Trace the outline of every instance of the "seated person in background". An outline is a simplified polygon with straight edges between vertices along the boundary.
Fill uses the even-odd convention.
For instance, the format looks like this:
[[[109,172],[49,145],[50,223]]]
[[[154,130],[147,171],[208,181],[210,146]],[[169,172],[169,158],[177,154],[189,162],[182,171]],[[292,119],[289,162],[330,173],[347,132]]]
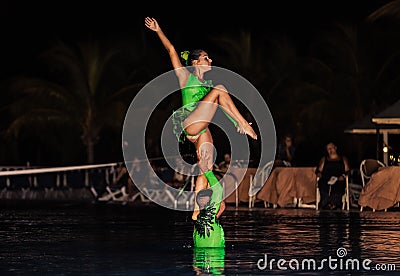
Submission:
[[[277,157],[276,155],[277,164],[282,163],[286,166],[295,166],[295,157],[296,149],[294,145],[293,144],[293,138],[292,136],[288,134],[289,135],[285,135],[283,141],[278,146]]]
[[[231,155],[229,153],[225,153],[227,154],[224,154],[224,160],[218,164],[218,168],[222,171],[225,172],[227,171],[229,166],[231,163]]]
[[[173,181],[172,186],[176,188],[179,188],[183,186],[186,181],[190,178],[190,168],[189,168],[185,166],[184,167],[183,160],[179,157],[175,159],[175,165],[173,177]]]
[[[224,154],[224,160],[217,165],[214,165],[216,169],[217,169],[223,172],[226,172],[230,166],[233,168],[240,168],[244,166],[242,165],[240,160],[233,160],[232,162],[231,156],[229,153],[225,153],[227,154]]]
[[[154,170],[156,174],[163,183],[165,183],[170,186],[173,186],[174,169],[171,167],[162,163],[158,163],[158,165],[155,164],[155,162],[152,162],[154,166],[155,170]]]
[[[336,145],[333,143],[326,144],[327,156],[324,156],[320,161],[316,170],[317,177],[319,178],[318,182],[318,186],[320,193],[320,204],[319,209],[336,209],[340,207],[342,203],[342,196],[344,195],[346,186],[345,179],[346,175],[348,175],[350,171],[349,161],[346,157],[338,154]]]

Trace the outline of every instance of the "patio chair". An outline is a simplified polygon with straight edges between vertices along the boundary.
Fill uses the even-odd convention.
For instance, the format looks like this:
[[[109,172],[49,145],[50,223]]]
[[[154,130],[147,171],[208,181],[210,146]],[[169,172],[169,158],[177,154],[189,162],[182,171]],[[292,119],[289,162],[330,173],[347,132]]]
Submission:
[[[198,167],[196,163],[191,169],[190,173],[190,177],[188,177],[185,181],[182,186],[177,189],[171,188],[173,187],[168,187],[165,191],[167,195],[174,203],[174,208],[176,209],[180,203],[185,205],[188,211],[190,207],[194,205],[194,194],[195,196],[194,190],[196,178],[199,168]]]
[[[106,192],[106,187],[107,187],[109,183],[109,179],[108,168],[95,168],[89,170],[89,178],[90,190],[96,200],[98,197]]]
[[[57,194],[58,196],[59,194],[55,192],[56,188],[59,192],[60,188],[60,173],[58,172],[45,172],[47,173],[43,173],[35,174],[33,180],[33,189],[37,192],[34,194],[36,194],[35,198],[39,196],[43,198],[44,199],[55,199]]]
[[[188,210],[189,210],[191,205],[193,205],[194,201],[194,190],[188,191],[186,188],[185,184],[191,184],[186,186],[192,187],[191,183],[193,182],[195,177],[193,176],[186,180],[186,181],[184,185],[178,189],[173,187],[167,186],[162,190],[159,191],[157,196],[165,201],[163,202],[165,202],[170,200],[173,204],[174,209],[178,208],[178,205],[184,205],[187,211]]]
[[[379,168],[387,166],[385,164],[378,160],[374,159],[364,159],[360,164],[360,169],[359,167],[362,183],[362,184],[363,189],[370,179],[373,173],[375,173]],[[363,211],[363,206],[361,206],[359,211]],[[375,211],[375,209],[372,210]]]
[[[101,172],[94,173],[92,176],[92,182],[99,182],[105,187],[100,187],[100,190],[95,188],[91,190],[93,194],[97,199],[97,201],[104,202],[121,202],[126,203],[129,199],[129,195],[127,191],[127,178],[123,176],[126,172],[126,170],[122,171],[123,167],[121,163],[119,165],[111,167]]]
[[[10,187],[10,181],[8,176],[7,175],[4,175],[0,176],[0,199],[2,199],[7,193],[7,188]],[[6,168],[2,168],[0,171],[8,171],[8,169]]]
[[[32,175],[28,174],[20,173],[22,174],[10,175],[9,178],[9,184],[8,189],[12,198],[15,199],[26,199],[31,195],[32,179]],[[22,171],[23,169],[18,167],[17,171]],[[10,169],[9,171],[14,171],[14,169]]]
[[[348,212],[350,209],[350,205],[349,186],[349,179],[348,175],[346,175],[345,180],[346,183],[345,192],[342,197],[342,210],[345,210],[345,208]],[[317,211],[319,207],[320,198],[320,194],[319,190],[318,185],[319,178],[317,178],[316,193],[316,202],[315,207]]]
[[[248,191],[249,197],[249,207],[250,209],[254,207],[257,192],[262,188],[266,181],[274,165],[274,161],[268,161],[262,168],[259,173],[260,174],[252,175],[250,176],[250,180],[249,193]],[[267,203],[268,202],[264,201],[264,206],[267,207]]]

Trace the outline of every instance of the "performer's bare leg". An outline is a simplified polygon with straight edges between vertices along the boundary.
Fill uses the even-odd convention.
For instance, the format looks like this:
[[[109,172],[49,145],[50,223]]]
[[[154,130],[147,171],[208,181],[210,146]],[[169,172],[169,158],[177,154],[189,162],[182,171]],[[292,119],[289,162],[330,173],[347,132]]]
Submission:
[[[203,172],[213,169],[213,141],[208,126],[212,119],[219,104],[228,115],[229,115],[238,123],[237,128],[238,132],[248,135],[254,139],[257,139],[257,136],[253,129],[240,113],[233,102],[229,94],[223,85],[218,85],[211,90],[199,103],[195,110],[188,116],[184,122],[185,132],[195,135],[186,137],[195,144],[198,158],[198,163]],[[195,195],[197,195],[197,191],[208,188],[208,181],[203,174],[197,177],[195,188]],[[200,211],[196,201],[192,219],[196,220]],[[207,129],[207,131],[199,135],[200,131]]]
[[[215,113],[218,105],[222,107],[224,111],[234,119],[238,124],[237,129],[240,133],[249,135],[252,139],[257,139],[257,136],[253,129],[243,116],[239,112],[226,89],[223,85],[217,85],[200,101],[197,107],[184,121],[184,125],[186,132],[195,135],[200,132],[204,129],[207,128]]]
[[[196,151],[198,160],[198,165],[202,173],[208,170],[213,168],[213,157],[214,151],[213,140],[210,132],[207,128],[207,131],[201,134],[195,142]],[[208,181],[204,174],[200,174],[197,178],[195,185],[195,199],[197,197],[197,192],[203,189],[208,189],[209,185]],[[194,210],[192,216],[192,220],[197,220],[197,217],[200,212],[199,206],[195,200],[194,205]]]

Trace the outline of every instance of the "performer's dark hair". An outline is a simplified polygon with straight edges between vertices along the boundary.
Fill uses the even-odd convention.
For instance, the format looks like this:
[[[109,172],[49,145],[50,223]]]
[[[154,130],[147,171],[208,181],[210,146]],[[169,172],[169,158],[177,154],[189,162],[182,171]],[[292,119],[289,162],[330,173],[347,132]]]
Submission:
[[[198,60],[201,55],[202,51],[203,52],[205,51],[201,49],[197,49],[189,51],[189,54],[187,60],[183,59],[181,55],[181,60],[182,64],[187,65],[185,66],[190,66],[192,65],[192,61],[197,60]]]
[[[192,65],[192,61],[197,60],[198,60],[201,55],[202,51],[203,52],[205,51],[201,49],[197,49],[190,51],[189,58],[188,57],[189,65]]]

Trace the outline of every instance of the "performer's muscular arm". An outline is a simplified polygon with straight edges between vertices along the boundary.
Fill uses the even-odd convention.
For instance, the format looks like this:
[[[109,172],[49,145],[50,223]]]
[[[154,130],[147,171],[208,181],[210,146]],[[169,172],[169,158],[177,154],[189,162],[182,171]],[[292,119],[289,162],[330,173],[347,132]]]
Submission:
[[[145,20],[145,25],[151,30],[155,32],[156,32],[162,43],[168,52],[174,69],[177,76],[179,80],[180,86],[181,88],[185,86],[190,73],[182,64],[180,60],[180,58],[173,45],[164,33],[155,18],[146,17]]]
[[[220,204],[220,209],[219,209],[217,214],[216,215],[217,218],[219,218],[224,211],[226,207],[225,205],[225,201],[222,200]]]

